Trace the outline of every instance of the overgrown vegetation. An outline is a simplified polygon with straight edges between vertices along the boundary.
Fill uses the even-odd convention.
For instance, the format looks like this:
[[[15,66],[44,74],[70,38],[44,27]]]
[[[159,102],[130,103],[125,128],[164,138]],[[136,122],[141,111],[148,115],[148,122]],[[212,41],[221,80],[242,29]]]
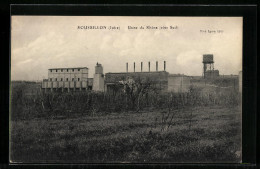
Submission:
[[[185,93],[159,92],[149,84],[137,83],[139,84],[127,84],[124,86],[124,90],[116,92],[101,93],[91,92],[91,91],[63,93],[57,92],[50,93],[38,92],[30,95],[26,95],[24,85],[18,85],[12,88],[11,105],[12,114],[11,119],[14,120],[39,118],[43,117],[46,118],[56,116],[72,116],[76,114],[96,115],[106,113],[118,112],[137,111],[148,109],[162,110],[167,107],[169,111],[176,110],[183,108],[198,106],[211,106],[215,105],[224,106],[235,106],[239,105],[239,94],[237,90],[233,89],[224,89],[218,88],[208,91],[201,87],[191,86],[189,92]]]
[[[239,94],[235,88],[209,88],[193,85],[187,93],[167,93],[160,92],[150,83],[141,83],[133,84],[126,82],[122,90],[118,88],[117,92],[99,93],[85,91],[81,92],[61,93],[55,92],[51,93],[35,92],[29,95],[25,92],[37,84],[27,84],[13,85],[11,99],[11,160],[15,162],[145,162],[239,162],[241,158],[241,118]]]

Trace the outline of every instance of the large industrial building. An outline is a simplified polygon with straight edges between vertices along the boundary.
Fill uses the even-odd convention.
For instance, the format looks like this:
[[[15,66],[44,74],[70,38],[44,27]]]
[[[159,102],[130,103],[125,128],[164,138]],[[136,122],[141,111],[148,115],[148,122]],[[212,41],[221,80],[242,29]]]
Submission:
[[[69,93],[72,89],[73,91],[80,90],[92,90],[93,84],[93,78],[88,78],[88,68],[86,67],[76,67],[72,68],[53,68],[48,70],[48,79],[44,79],[42,83],[42,88],[46,91],[50,90],[51,91],[55,90],[58,91],[62,91],[67,90]],[[98,63],[96,67],[103,67],[99,64]],[[95,78],[95,82],[97,81]],[[99,68],[98,71],[100,71]]]
[[[48,79],[44,79],[42,83],[42,88],[46,91],[62,91],[60,92],[68,91],[66,92],[75,91],[85,91],[90,90],[103,92],[107,92],[112,91],[119,88],[123,86],[122,82],[131,79],[135,81],[139,81],[144,84],[148,83],[157,89],[163,92],[188,92],[190,87],[190,77],[185,75],[177,74],[169,74],[166,70],[166,63],[164,60],[164,71],[158,71],[158,62],[156,62],[156,70],[151,72],[150,67],[150,62],[148,62],[148,67],[149,67],[147,71],[143,71],[143,62],[141,62],[141,71],[136,73],[135,68],[135,62],[133,72],[128,72],[128,62],[126,65],[126,72],[113,73],[109,72],[104,75],[103,72],[103,67],[101,64],[97,63],[95,67],[95,73],[93,78],[88,78],[88,67],[68,68],[53,68],[48,70]]]
[[[143,84],[148,84],[154,87],[162,92],[188,92],[191,86],[190,81],[191,78],[182,74],[170,74],[166,70],[166,61],[163,62],[164,69],[160,71],[158,69],[158,61],[156,61],[156,70],[152,71],[150,69],[150,62],[148,62],[148,70],[143,72],[143,62],[141,62],[141,68],[140,72],[136,72],[136,65],[134,61],[133,66],[133,71],[129,73],[128,67],[128,63],[126,63],[126,72],[110,72],[103,75],[103,67],[101,64],[97,63],[95,67],[95,73],[93,78],[88,78],[89,73],[87,67],[66,68],[53,68],[48,70],[48,79],[44,79],[42,83],[42,88],[46,91],[60,91],[64,92],[64,90],[69,91],[86,91],[90,90],[102,92],[108,92],[117,90],[123,88],[124,82],[128,81],[129,79],[137,83],[138,81]],[[204,54],[202,64],[203,62],[203,78],[214,78],[219,77],[219,71],[214,69],[214,63],[213,54]]]

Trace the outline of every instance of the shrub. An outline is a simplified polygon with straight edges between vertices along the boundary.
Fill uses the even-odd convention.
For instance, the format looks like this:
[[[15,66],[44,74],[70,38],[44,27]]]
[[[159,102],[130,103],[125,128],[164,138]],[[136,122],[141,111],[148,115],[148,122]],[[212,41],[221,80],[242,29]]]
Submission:
[[[96,93],[91,91],[83,92],[60,93],[56,92],[51,93],[37,92],[31,95],[27,95],[24,89],[29,84],[24,83],[12,87],[11,100],[11,109],[12,113],[11,116],[12,120],[34,118],[60,116],[73,116],[73,114],[99,115],[101,113],[121,112],[130,111],[138,111],[144,109],[165,109],[174,110],[187,107],[202,106],[211,106],[215,105],[228,106],[235,106],[240,103],[238,91],[234,89],[216,88],[212,89],[208,89],[191,86],[189,92],[185,93],[159,92],[153,88],[145,87],[145,90],[141,88],[141,92],[137,92],[131,95],[126,92],[104,93],[100,92]]]

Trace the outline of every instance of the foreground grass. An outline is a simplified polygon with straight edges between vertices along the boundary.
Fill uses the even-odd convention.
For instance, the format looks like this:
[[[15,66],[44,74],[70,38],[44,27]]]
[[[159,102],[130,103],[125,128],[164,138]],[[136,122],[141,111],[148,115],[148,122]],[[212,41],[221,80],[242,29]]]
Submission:
[[[164,120],[167,115],[163,110],[159,111],[147,110],[142,112],[114,113],[92,117],[85,115],[76,115],[69,118],[62,116],[46,119],[40,119],[17,121],[11,121],[11,162],[59,162],[64,163],[69,162],[89,163],[137,162],[145,163],[158,162],[169,162],[173,163],[192,162],[240,162],[241,158],[241,113],[238,107],[233,108],[213,107],[199,107],[195,108],[180,110],[170,113],[174,115],[172,120]]]

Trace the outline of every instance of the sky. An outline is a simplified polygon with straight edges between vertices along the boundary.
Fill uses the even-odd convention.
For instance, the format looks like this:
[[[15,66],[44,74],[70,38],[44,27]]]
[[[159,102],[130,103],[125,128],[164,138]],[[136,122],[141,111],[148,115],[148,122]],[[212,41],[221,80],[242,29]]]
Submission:
[[[11,80],[40,80],[48,78],[48,69],[52,68],[83,67],[89,67],[89,78],[93,77],[95,66],[97,62],[102,64],[105,73],[112,72],[126,72],[126,61],[129,66],[128,70],[133,72],[133,63],[136,62],[136,71],[140,71],[140,63],[143,62],[143,71],[148,71],[148,62],[151,61],[151,71],[155,71],[156,60],[159,64],[159,70],[163,70],[163,61],[166,61],[166,71],[173,74],[183,74],[193,76],[198,76],[202,75],[202,60],[203,54],[214,54],[215,69],[218,69],[221,75],[238,74],[242,69],[242,31],[243,17],[161,17],[95,16],[12,16],[11,21]],[[106,29],[79,29],[79,26],[106,26]],[[159,29],[146,29],[146,26],[156,27]],[[120,29],[109,29],[110,26],[120,28]],[[137,29],[128,29],[129,26],[139,28]],[[161,27],[166,27],[169,29],[161,29]],[[170,30],[170,25],[174,28]],[[140,29],[141,25],[144,29]]]

